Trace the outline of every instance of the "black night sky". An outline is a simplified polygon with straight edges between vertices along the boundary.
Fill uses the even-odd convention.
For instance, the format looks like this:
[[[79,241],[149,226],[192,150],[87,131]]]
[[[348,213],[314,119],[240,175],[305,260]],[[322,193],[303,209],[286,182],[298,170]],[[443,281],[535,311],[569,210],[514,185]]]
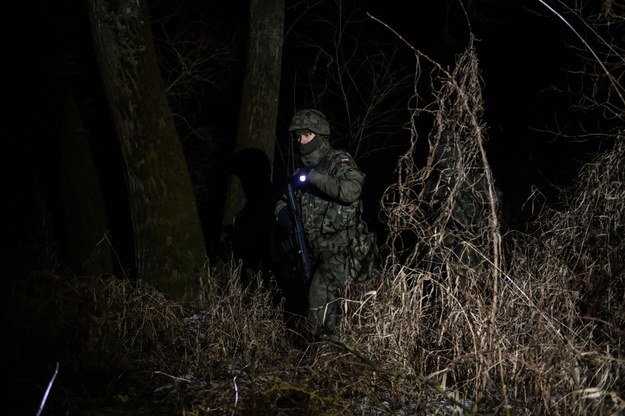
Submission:
[[[85,2],[68,0],[63,2],[33,2],[7,6],[3,28],[5,118],[2,157],[2,189],[5,211],[3,233],[5,245],[13,248],[3,263],[15,264],[15,271],[23,271],[31,263],[37,263],[33,250],[43,253],[43,235],[53,241],[59,238],[58,206],[60,159],[59,138],[62,121],[62,103],[68,87],[77,93],[86,126],[93,134],[93,148],[97,165],[103,174],[101,180],[113,229],[123,229],[129,226],[124,205],[114,198],[124,192],[119,153],[109,141],[112,132],[93,51]],[[599,146],[598,140],[580,140],[579,119],[590,116],[570,111],[570,97],[558,91],[574,88],[572,72],[579,69],[583,47],[567,27],[538,1],[502,0],[470,1],[472,8],[467,11],[477,47],[484,87],[485,118],[489,134],[488,152],[498,185],[503,192],[511,227],[521,227],[526,214],[520,208],[533,189],[539,189],[549,200],[555,196],[554,189],[570,184],[580,166]],[[365,16],[367,12],[386,23],[415,48],[447,67],[453,64],[454,56],[466,47],[469,29],[459,2],[431,0],[415,2],[391,1],[365,3],[353,16],[366,22],[360,36],[406,46],[388,29]],[[213,19],[208,24],[219,41],[233,48],[233,56],[219,76],[217,87],[205,93],[201,117],[205,117],[212,130],[212,153],[227,148],[235,130],[243,64],[247,10],[246,1],[231,1],[228,8],[218,7],[215,2],[199,2],[196,6]],[[224,176],[215,174],[228,168],[213,161],[213,169],[196,168],[196,186],[208,202],[200,203],[200,209],[206,218],[215,217],[223,195]],[[389,156],[366,158],[360,161],[372,184],[371,195],[376,199],[391,180],[397,154]],[[286,37],[283,76],[302,61]],[[301,14],[303,4],[287,1],[286,27]],[[280,140],[293,104],[285,100],[279,118]],[[207,239],[212,240],[218,234],[216,226],[205,219]],[[121,238],[115,242],[121,254],[130,249],[128,242]],[[152,12],[157,14],[169,9],[154,1]],[[198,166],[202,164],[202,149],[192,149]],[[406,67],[414,67],[410,52],[404,51]],[[556,137],[553,131],[563,131],[571,137]],[[281,91],[284,96],[292,95],[290,91]]]

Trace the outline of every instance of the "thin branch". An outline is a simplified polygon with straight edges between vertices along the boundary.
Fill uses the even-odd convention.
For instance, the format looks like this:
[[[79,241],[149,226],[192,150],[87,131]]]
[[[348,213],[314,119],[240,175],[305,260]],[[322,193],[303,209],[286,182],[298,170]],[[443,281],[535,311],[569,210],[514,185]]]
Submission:
[[[625,108],[625,99],[622,94],[620,86],[605,65],[592,48],[580,34],[561,14],[546,3],[542,0],[537,0],[554,14],[568,26],[571,30],[579,39],[583,43],[587,49],[593,56],[596,61],[601,67],[604,72],[610,81],[615,91],[619,97]]]
[[[57,361],[55,370],[50,380],[43,396],[37,413],[36,416],[40,416],[40,415],[43,410],[46,401],[52,386],[58,373],[59,368],[59,364]]]

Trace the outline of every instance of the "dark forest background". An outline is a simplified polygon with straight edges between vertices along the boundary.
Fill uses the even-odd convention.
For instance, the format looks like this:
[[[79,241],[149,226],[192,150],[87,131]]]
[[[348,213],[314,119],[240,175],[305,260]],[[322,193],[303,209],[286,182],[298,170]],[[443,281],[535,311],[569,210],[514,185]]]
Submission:
[[[121,2],[67,0],[5,4],[2,30],[4,118],[1,158],[3,265],[1,284],[3,374],[16,382],[4,393],[21,415],[33,413],[58,362],[60,375],[48,406],[50,413],[109,414],[215,414],[295,414],[442,414],[448,407],[468,413],[482,409],[491,414],[620,414],[623,410],[623,249],[622,86],[623,3],[501,0],[355,1],[286,1],[273,167],[235,152],[244,92],[251,1],[148,0],[158,67],[187,165],[206,248],[205,264],[194,280],[200,288],[192,302],[182,303],[140,275],[123,147],[116,136],[116,109],[110,107],[97,57],[89,6],[97,3],[115,7]],[[348,149],[367,176],[364,192],[365,218],[377,235],[384,255],[381,275],[364,284],[347,286],[343,344],[304,343],[285,313],[283,299],[267,281],[246,285],[256,278],[235,261],[242,257],[254,269],[268,250],[272,212],[259,210],[238,228],[223,222],[230,178],[237,174],[263,202],[279,195],[295,164],[286,126],[294,111],[315,106],[329,116],[334,147]],[[489,211],[476,234],[485,260],[473,269],[454,261],[436,237],[446,221],[442,211],[432,224],[415,214],[426,202],[418,191],[427,177],[431,142],[440,135],[441,119],[450,126],[471,119],[461,143],[479,169],[493,174],[502,209]],[[100,201],[98,215],[82,217],[81,195]],[[477,107],[459,108],[467,86]],[[93,167],[98,186],[79,188]],[[240,382],[241,404],[232,404],[234,380]],[[445,273],[423,260],[445,258]],[[100,229],[97,241],[85,244],[81,237]],[[84,267],[92,257],[109,262]]]
[[[415,55],[394,33],[367,15],[378,17],[413,46],[444,66],[451,64],[456,54],[466,46],[469,30],[474,31],[484,85],[485,119],[488,126],[488,151],[499,189],[503,192],[508,227],[523,228],[530,212],[523,204],[529,195],[540,191],[551,204],[559,187],[568,185],[581,165],[599,146],[598,139],[580,134],[579,120],[588,115],[571,112],[569,90],[575,89],[575,64],[580,45],[566,27],[538,3],[511,1],[474,1],[467,5],[470,28],[459,2],[420,2],[409,7],[400,2],[343,5],[350,22],[350,41],[363,47],[374,46],[395,51],[391,69],[406,77],[415,71]],[[5,133],[2,170],[6,214],[5,239],[10,250],[6,262],[18,273],[33,267],[47,267],[51,257],[63,264],[62,182],[61,136],[64,104],[68,91],[72,92],[86,128],[91,134],[91,143],[108,213],[111,242],[119,259],[116,266],[132,269],[132,246],[120,154],[111,125],[97,67],[85,3],[78,1],[30,3],[10,6],[3,31],[5,83]],[[227,7],[209,2],[176,2],[160,1],[151,3],[154,35],[165,78],[174,76],[177,64],[172,43],[179,37],[198,42],[195,59],[204,58],[201,77],[188,79],[171,91],[170,102],[185,149],[203,224],[210,256],[220,250],[222,207],[238,113],[247,33],[248,6],[245,1],[228,2]],[[328,114],[334,129],[335,146],[349,147],[343,138],[350,136],[338,99],[328,94],[318,103],[313,89],[302,76],[314,65],[330,65],[316,48],[332,41],[332,28],[322,20],[334,18],[337,8],[333,2],[303,3],[287,1],[280,108],[276,138],[280,148],[276,157],[275,182],[284,181],[288,155],[286,128],[291,114],[299,108],[316,105]],[[378,228],[376,202],[393,178],[397,156],[407,147],[409,132],[406,128],[411,84],[396,89],[393,105],[384,114],[387,137],[354,156],[368,176],[365,196],[372,226]],[[419,127],[426,136],[430,127],[426,118]],[[423,84],[424,96],[430,86]]]

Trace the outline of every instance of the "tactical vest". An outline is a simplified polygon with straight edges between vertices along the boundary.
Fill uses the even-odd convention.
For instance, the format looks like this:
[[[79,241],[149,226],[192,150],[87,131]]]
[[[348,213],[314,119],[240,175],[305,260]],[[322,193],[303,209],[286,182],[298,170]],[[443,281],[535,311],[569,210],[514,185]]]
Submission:
[[[360,199],[350,204],[346,204],[336,201],[332,201],[318,195],[312,190],[304,190],[298,192],[298,197],[304,228],[311,239],[320,235],[333,234],[357,226],[362,210],[362,202]],[[350,157],[345,152],[334,150],[328,153],[324,158],[330,158],[328,169],[330,176],[335,176],[340,167],[340,163],[341,158]]]
[[[375,234],[368,231],[367,225],[361,217],[363,206],[361,198],[350,204],[346,204],[320,197],[311,190],[298,191],[298,200],[302,214],[303,226],[310,242],[315,246],[315,242],[332,250],[340,251],[344,250],[346,255],[346,264],[349,275],[352,279],[361,282],[373,277],[375,264],[378,260],[377,243]],[[324,159],[329,158],[328,170],[331,177],[336,177],[343,158],[351,158],[348,154],[342,151],[334,150],[325,155]],[[334,244],[327,244],[330,239]]]

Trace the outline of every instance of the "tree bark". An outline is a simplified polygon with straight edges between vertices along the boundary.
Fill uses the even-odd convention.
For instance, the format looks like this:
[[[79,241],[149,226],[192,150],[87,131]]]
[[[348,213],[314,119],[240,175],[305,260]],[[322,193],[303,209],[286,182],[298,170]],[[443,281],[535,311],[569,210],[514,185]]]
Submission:
[[[123,155],[126,181],[130,202],[138,277],[152,283],[167,294],[182,299],[194,289],[198,268],[204,264],[206,254],[204,238],[189,174],[182,148],[167,101],[156,58],[145,0],[88,0],[92,31],[104,88]]]
[[[224,226],[231,226],[235,217],[251,197],[246,190],[255,188],[244,182],[252,176],[256,181],[271,182],[273,166],[281,71],[285,0],[274,0],[270,1],[250,0],[250,18],[246,73],[244,80],[232,169],[224,210],[223,222]],[[248,157],[238,157],[239,153],[250,149],[259,149],[267,160],[259,160],[252,166],[262,166],[269,163],[269,171],[263,169],[250,173],[251,166],[242,164],[243,160],[247,161]],[[269,175],[259,179],[257,175]]]

